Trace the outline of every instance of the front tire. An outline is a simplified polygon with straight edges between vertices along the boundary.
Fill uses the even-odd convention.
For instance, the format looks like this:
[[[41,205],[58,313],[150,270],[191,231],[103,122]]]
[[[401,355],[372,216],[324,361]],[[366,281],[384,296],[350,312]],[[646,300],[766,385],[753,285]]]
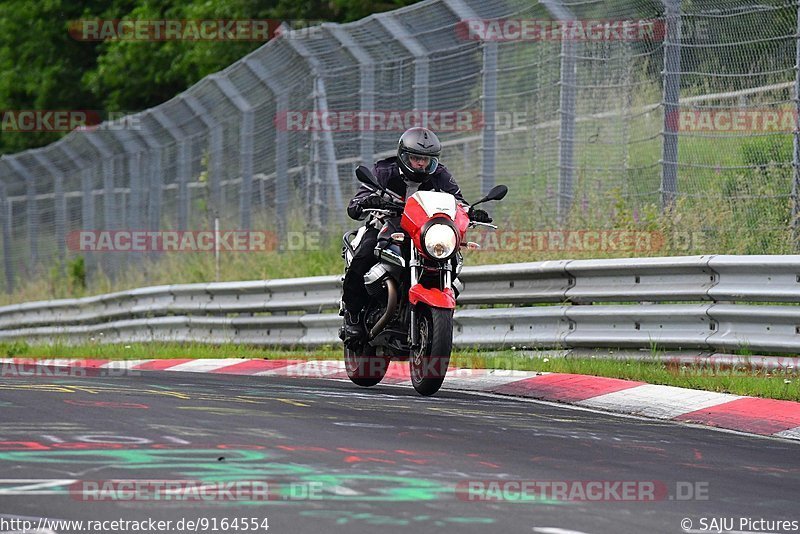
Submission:
[[[387,372],[389,363],[389,358],[382,356],[377,356],[376,347],[368,345],[358,347],[358,350],[352,350],[345,345],[344,350],[344,356],[346,371],[349,378],[354,384],[364,387],[371,387],[381,382]]]
[[[445,377],[452,349],[453,333],[453,309],[434,308],[421,304],[418,307],[418,331],[420,347],[412,352],[410,356],[410,371],[413,387],[420,395],[429,396],[434,394],[440,389]]]

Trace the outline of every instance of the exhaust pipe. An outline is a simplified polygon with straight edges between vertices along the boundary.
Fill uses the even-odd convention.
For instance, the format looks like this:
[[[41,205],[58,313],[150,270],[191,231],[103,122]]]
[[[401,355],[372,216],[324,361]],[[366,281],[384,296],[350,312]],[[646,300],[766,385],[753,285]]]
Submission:
[[[374,339],[385,327],[395,312],[398,305],[398,294],[397,285],[394,279],[389,277],[385,281],[388,294],[386,311],[371,330],[370,333],[370,340]]]

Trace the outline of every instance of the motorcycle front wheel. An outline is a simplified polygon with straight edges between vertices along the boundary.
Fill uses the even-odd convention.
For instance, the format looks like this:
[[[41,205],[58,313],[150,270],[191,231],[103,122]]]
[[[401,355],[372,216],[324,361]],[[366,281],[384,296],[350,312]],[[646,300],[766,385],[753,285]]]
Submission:
[[[434,394],[440,389],[445,377],[452,349],[453,329],[453,310],[449,309],[433,308],[420,303],[417,309],[417,322],[419,347],[410,354],[410,373],[413,387],[420,395],[429,396]]]
[[[389,358],[382,356],[377,356],[376,347],[368,345],[363,346],[359,346],[358,350],[352,350],[345,345],[344,350],[344,356],[346,371],[349,378],[354,384],[364,387],[370,387],[379,383],[384,377],[387,371],[389,363]]]

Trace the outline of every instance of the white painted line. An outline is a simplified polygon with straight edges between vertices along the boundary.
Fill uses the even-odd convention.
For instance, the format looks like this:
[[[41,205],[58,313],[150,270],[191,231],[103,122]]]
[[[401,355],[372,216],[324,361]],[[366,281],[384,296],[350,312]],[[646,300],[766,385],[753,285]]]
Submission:
[[[448,372],[443,385],[443,389],[463,390],[472,391],[484,391],[510,383],[530,378],[539,375],[549,374],[525,371],[501,370],[482,370],[460,369],[453,373]],[[472,371],[468,374],[466,371]]]
[[[107,363],[99,366],[106,369],[130,369],[138,365],[150,362],[156,360],[148,359],[141,359],[139,360],[113,360]]]
[[[556,527],[533,527],[533,531],[538,533],[545,534],[589,534],[582,531],[569,530]]]
[[[800,426],[795,428],[782,431],[772,435],[776,437],[781,437],[791,439],[796,439],[800,440]]]
[[[271,370],[256,373],[255,376],[285,376],[294,377],[323,378],[341,373],[346,370],[344,361],[338,360],[321,360],[317,361],[310,361]]]
[[[575,404],[606,410],[662,419],[671,419],[683,414],[729,402],[743,397],[735,395],[660,385],[647,384],[603,395],[580,401]]]
[[[248,361],[247,359],[237,358],[231,358],[227,359],[199,359],[186,362],[164,369],[164,371],[189,372],[197,372],[201,373],[206,372],[210,372],[221,368]]]
[[[62,487],[78,482],[78,479],[0,479],[0,485],[5,485],[12,484],[11,487],[0,488],[0,495],[61,495],[65,494],[67,490]],[[63,488],[56,490],[50,490],[47,488]]]
[[[23,358],[7,358],[3,359],[3,363],[12,364],[25,367],[34,365],[37,366],[66,367],[70,367],[81,359],[45,359]]]

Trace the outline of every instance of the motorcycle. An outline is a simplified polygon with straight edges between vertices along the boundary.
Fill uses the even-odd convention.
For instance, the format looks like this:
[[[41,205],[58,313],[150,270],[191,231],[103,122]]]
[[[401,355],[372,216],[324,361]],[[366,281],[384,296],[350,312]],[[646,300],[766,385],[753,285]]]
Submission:
[[[464,287],[457,278],[464,263],[460,248],[477,249],[480,245],[464,241],[468,228],[482,226],[497,229],[495,225],[470,221],[467,210],[449,193],[430,191],[418,191],[406,199],[380,185],[367,167],[359,166],[355,172],[359,181],[384,200],[382,207],[363,210],[372,217],[363,227],[344,233],[342,255],[348,269],[361,240],[371,224],[379,230],[387,218],[400,216],[400,232],[394,232],[386,246],[374,249],[379,261],[364,275],[365,288],[371,298],[360,318],[367,334],[365,341],[344,346],[344,358],[347,375],[354,384],[366,387],[374,386],[383,380],[391,360],[409,361],[412,386],[420,394],[426,396],[435,394],[443,383],[449,363],[453,338],[453,316],[457,296]],[[491,189],[487,195],[472,206],[504,198],[508,190],[503,184]]]

